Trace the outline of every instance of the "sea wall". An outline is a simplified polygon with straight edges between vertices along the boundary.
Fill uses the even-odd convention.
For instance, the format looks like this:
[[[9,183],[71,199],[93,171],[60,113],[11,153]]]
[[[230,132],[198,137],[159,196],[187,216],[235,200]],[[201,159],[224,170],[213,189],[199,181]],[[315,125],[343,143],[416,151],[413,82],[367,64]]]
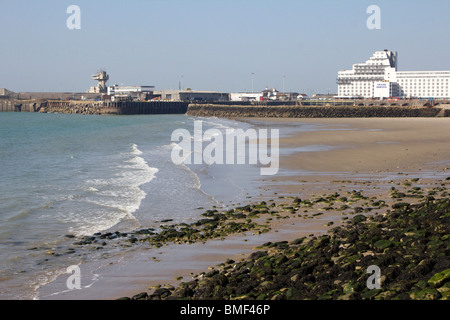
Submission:
[[[167,101],[150,101],[148,102],[104,102],[103,106],[104,114],[120,114],[124,115],[141,114],[186,114],[189,105],[187,102]]]
[[[116,115],[152,114],[182,114],[186,113],[189,104],[182,102],[102,102],[58,101],[49,101],[46,107],[41,110],[41,112],[63,113],[78,114]]]
[[[398,106],[394,107],[370,106],[271,106],[238,106],[220,105],[190,104],[187,111],[187,115],[206,117],[223,117],[230,118],[249,117],[292,118],[348,118],[385,117],[435,117],[441,112],[441,108],[424,108],[402,107]],[[450,114],[446,112],[445,116],[450,116]]]
[[[120,115],[151,114],[187,114],[192,116],[236,118],[241,117],[302,118],[340,118],[365,117],[450,117],[450,110],[446,106],[440,107],[440,104],[436,108],[405,106],[322,106],[300,105],[269,105],[253,104],[249,105],[211,104],[190,104],[186,102],[164,101],[136,102],[132,101],[116,102],[92,101],[65,101],[27,100],[14,100],[0,100],[0,112],[41,112],[75,114]]]
[[[45,102],[33,100],[32,101],[24,100],[0,100],[0,112],[37,112]]]
[[[87,102],[81,103],[83,102],[61,101],[48,101],[44,107],[38,111],[41,112],[58,113],[77,114],[102,114],[102,102]]]

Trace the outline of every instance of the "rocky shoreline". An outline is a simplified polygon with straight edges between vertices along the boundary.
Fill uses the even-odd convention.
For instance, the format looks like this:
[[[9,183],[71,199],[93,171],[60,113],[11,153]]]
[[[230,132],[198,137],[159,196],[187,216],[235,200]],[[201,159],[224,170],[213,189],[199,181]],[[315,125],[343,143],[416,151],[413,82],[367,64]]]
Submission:
[[[439,106],[435,108],[415,107],[387,106],[241,106],[198,104],[190,104],[186,114],[192,116],[207,117],[242,118],[252,117],[263,118],[349,118],[396,117],[400,118],[407,117],[437,117],[444,111]],[[442,116],[450,116],[447,109]]]
[[[134,296],[120,299],[147,300],[240,300],[284,300],[321,299],[344,300],[378,299],[385,300],[398,299],[405,300],[414,299],[423,300],[450,299],[450,202],[447,186],[450,182],[450,177],[440,181],[432,188],[424,188],[418,185],[420,179],[407,179],[400,186],[392,186],[389,198],[382,199],[366,196],[360,191],[353,191],[342,194],[337,193],[315,197],[310,199],[291,198],[289,203],[282,198],[272,202],[263,202],[220,212],[215,209],[206,211],[202,219],[190,225],[166,225],[161,232],[136,238],[132,242],[146,242],[157,246],[169,243],[181,243],[201,241],[246,231],[269,232],[271,220],[293,218],[314,219],[334,210],[343,216],[341,222],[326,235],[302,237],[293,241],[268,242],[258,248],[245,259],[239,261],[227,260],[207,273],[203,272],[192,277],[192,281],[182,282],[177,286],[158,286]],[[374,264],[381,270],[381,289],[371,289],[366,285],[369,277],[366,269]]]

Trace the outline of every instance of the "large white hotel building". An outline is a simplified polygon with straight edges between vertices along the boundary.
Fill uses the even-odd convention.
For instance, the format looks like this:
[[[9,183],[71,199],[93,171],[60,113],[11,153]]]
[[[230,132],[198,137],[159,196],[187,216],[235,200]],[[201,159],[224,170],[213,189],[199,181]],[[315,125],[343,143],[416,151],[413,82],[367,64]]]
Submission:
[[[337,80],[338,86],[338,98],[389,98],[393,97],[406,98],[421,98],[450,99],[450,71],[397,71],[397,65],[398,57],[397,52],[385,50],[375,52],[371,58],[364,63],[354,64],[352,70],[339,71]]]

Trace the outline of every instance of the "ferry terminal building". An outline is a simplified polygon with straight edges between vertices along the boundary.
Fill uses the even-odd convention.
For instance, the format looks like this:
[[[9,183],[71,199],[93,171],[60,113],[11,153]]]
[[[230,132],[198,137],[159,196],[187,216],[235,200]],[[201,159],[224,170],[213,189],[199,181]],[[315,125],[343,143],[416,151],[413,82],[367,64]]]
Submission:
[[[391,98],[414,99],[418,98],[423,99],[450,99],[450,71],[397,71],[398,53],[391,51],[385,50],[376,52],[364,63],[360,63],[354,64],[352,70],[347,70],[339,71],[337,80],[338,88],[338,93],[337,98],[369,98],[380,99]]]

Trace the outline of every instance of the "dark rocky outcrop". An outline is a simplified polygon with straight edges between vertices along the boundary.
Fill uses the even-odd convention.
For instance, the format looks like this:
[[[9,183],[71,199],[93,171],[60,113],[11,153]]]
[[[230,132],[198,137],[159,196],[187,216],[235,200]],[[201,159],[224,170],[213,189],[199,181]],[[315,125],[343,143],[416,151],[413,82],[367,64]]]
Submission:
[[[411,204],[399,203],[390,207],[385,213],[365,216],[360,214],[348,219],[347,223],[331,229],[328,234],[316,237],[303,237],[291,242],[284,241],[265,244],[245,259],[238,262],[228,260],[218,269],[195,276],[192,281],[180,284],[177,288],[166,288],[158,290],[147,297],[138,296],[147,299],[158,299],[227,300],[232,299],[262,300],[302,299],[327,300],[368,300],[376,299],[425,300],[450,299],[450,205],[450,200],[446,197],[436,199],[431,196],[423,196],[420,202]],[[381,289],[371,288],[367,285],[369,279],[368,266],[379,266],[381,273]]]

